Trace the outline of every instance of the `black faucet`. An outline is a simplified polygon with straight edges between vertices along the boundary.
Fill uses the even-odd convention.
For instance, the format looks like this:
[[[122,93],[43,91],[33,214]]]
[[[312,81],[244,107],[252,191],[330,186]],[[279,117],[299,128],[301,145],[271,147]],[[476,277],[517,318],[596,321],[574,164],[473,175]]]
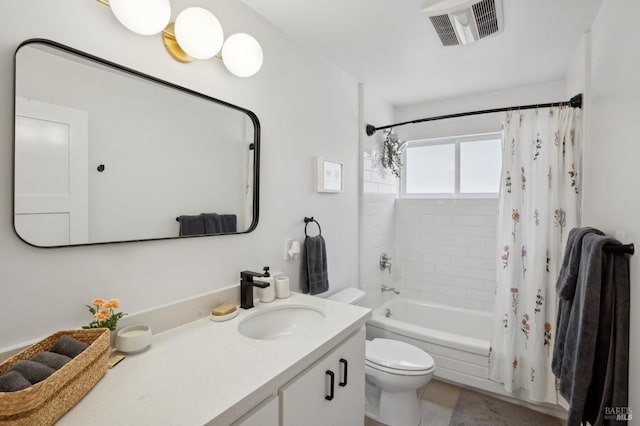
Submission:
[[[269,277],[269,267],[264,267],[264,272],[260,273],[249,271],[243,271],[240,273],[241,277],[240,288],[240,296],[241,302],[240,307],[244,309],[249,309],[254,307],[253,300],[253,287],[266,288],[270,286],[269,282],[254,281],[254,278],[265,277]]]

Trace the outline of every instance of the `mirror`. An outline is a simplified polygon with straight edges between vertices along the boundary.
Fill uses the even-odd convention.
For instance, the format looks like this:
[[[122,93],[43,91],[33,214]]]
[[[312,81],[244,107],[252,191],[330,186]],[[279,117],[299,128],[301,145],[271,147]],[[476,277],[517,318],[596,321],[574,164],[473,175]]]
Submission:
[[[19,45],[15,55],[14,196],[14,229],[22,240],[37,247],[51,247],[251,232],[256,227],[258,219],[259,149],[259,122],[255,114],[250,111],[149,76],[48,40],[29,40]]]

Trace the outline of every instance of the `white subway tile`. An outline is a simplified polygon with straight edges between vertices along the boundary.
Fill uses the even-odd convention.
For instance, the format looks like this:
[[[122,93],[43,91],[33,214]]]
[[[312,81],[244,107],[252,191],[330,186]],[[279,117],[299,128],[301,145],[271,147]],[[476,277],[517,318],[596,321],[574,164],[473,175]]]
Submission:
[[[495,227],[487,226],[469,226],[467,230],[467,235],[477,237],[496,237],[497,231]]]
[[[494,293],[488,291],[476,290],[467,289],[466,297],[471,299],[491,302],[493,301],[495,297]]]
[[[495,270],[490,270],[474,268],[470,268],[465,270],[466,276],[486,280],[496,280],[496,274]]]
[[[424,214],[422,217],[422,223],[429,225],[452,225],[452,215],[432,214]]]
[[[469,273],[468,268],[461,267],[441,264],[436,264],[436,272],[441,274],[450,276],[452,277],[459,276],[461,277],[470,276]]]
[[[465,257],[459,256],[451,256],[450,260],[450,264],[456,266],[472,267],[481,268],[487,264],[486,260],[464,256]]]
[[[365,181],[364,183],[363,181],[363,191],[366,193],[376,193],[378,192],[378,188],[377,184],[370,182]]]
[[[473,212],[469,212],[469,214],[465,215],[456,215],[452,216],[451,222],[453,225],[466,226],[474,226],[472,227],[481,226],[486,226],[485,217],[477,215],[473,215],[472,216]]]
[[[458,287],[450,286],[437,285],[435,288],[436,293],[456,297],[464,297],[466,294],[466,289]]]

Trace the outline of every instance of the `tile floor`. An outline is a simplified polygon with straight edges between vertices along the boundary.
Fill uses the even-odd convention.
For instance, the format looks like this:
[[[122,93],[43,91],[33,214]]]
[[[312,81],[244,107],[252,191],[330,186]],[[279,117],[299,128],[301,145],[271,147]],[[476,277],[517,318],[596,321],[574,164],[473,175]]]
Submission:
[[[446,426],[450,425],[451,419],[460,394],[464,389],[454,385],[436,380],[432,380],[426,387],[421,390],[422,426]],[[522,414],[531,413],[532,417],[539,416],[539,413],[530,410],[524,407],[517,406],[504,402],[504,403],[522,410]],[[365,426],[388,426],[369,418],[365,417]],[[492,424],[493,423],[484,421],[465,425],[468,426]],[[523,418],[519,425],[526,425],[530,424]],[[495,424],[502,424],[502,422],[497,418]],[[564,425],[564,421],[558,420],[558,424]]]

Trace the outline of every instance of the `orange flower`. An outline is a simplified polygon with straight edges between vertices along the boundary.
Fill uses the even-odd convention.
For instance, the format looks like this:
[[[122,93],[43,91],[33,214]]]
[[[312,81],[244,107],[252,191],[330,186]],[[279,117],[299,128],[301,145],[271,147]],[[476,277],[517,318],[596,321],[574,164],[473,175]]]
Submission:
[[[108,309],[114,309],[118,307],[119,305],[119,299],[115,298],[117,299],[111,299],[107,301],[104,305],[105,308]]]
[[[92,305],[100,307],[103,306],[106,302],[104,299],[100,298],[97,298],[92,301]]]
[[[97,320],[105,320],[110,318],[111,317],[111,313],[106,309],[102,309],[99,311],[94,315]]]
[[[546,322],[544,326],[544,328],[547,333],[551,331],[551,324],[548,322]]]

